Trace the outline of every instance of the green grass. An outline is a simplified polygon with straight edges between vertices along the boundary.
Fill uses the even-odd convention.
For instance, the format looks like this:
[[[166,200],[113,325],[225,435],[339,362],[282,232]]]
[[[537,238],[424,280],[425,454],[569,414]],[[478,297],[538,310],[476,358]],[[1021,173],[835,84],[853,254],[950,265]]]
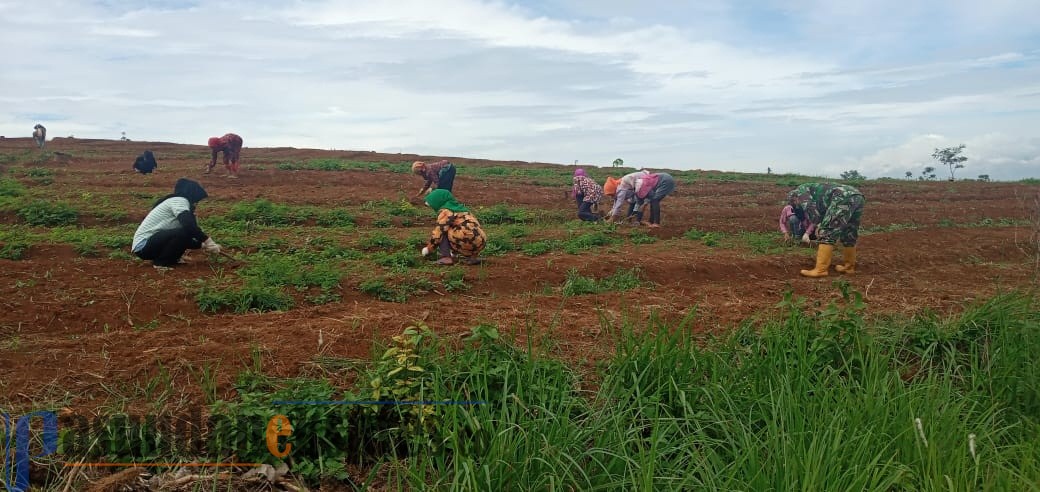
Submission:
[[[234,205],[227,215],[229,220],[265,226],[285,226],[300,223],[314,216],[315,212],[312,207],[295,207],[287,205],[273,203],[265,199],[260,199],[250,202],[241,202]]]
[[[507,224],[520,224],[529,222],[534,215],[522,208],[513,206],[506,204],[497,204],[487,207],[480,207],[476,210],[475,214],[482,225]]]
[[[8,243],[0,247],[0,259],[15,260],[22,260],[29,249],[30,245],[22,242],[16,242],[14,243]]]
[[[607,292],[622,292],[640,287],[645,283],[642,279],[640,269],[619,269],[611,276],[600,279],[593,278],[580,275],[576,269],[568,270],[567,278],[561,288],[561,293],[566,297],[590,294],[597,294]]]
[[[195,284],[195,299],[200,311],[211,313],[228,310],[238,313],[276,311],[285,311],[291,309],[294,305],[293,298],[281,288],[275,285],[264,285],[255,280],[246,282],[243,286],[232,286],[218,280],[209,282],[199,279]]]
[[[24,222],[32,226],[41,226],[52,227],[73,224],[77,222],[78,218],[78,214],[77,210],[68,204],[61,202],[51,202],[43,200],[36,200],[21,207],[17,212]]]
[[[429,292],[434,289],[434,284],[426,278],[422,276],[389,274],[363,281],[359,285],[360,291],[379,300],[388,302],[403,303],[407,302],[409,298]]]
[[[275,168],[282,171],[301,170],[340,171],[350,170],[383,171],[394,173],[410,173],[410,163],[393,163],[385,161],[372,162],[362,161],[353,161],[330,158],[316,158],[301,162],[297,161],[290,161],[278,163]]]
[[[548,253],[561,247],[563,243],[558,240],[546,239],[548,240],[542,240],[530,242],[526,242],[521,245],[521,251],[528,256],[539,256]]]
[[[286,414],[292,426],[291,472],[310,482],[346,479],[345,464],[361,463],[387,480],[387,489],[502,490],[1036,490],[1040,479],[1040,361],[1034,355],[1040,348],[1040,311],[1034,297],[1011,292],[971,306],[961,315],[948,319],[926,314],[908,319],[863,319],[863,298],[838,282],[842,300],[816,309],[789,295],[779,304],[783,314],[712,338],[695,331],[692,316],[677,323],[601,323],[602,336],[614,343],[613,354],[590,374],[582,374],[536,349],[515,346],[492,325],[474,325],[468,337],[442,336],[424,326],[409,327],[386,346],[377,347],[373,362],[356,367],[356,383],[337,388],[326,378],[265,378],[259,362],[238,377],[234,399],[216,400],[210,408],[214,426],[198,459],[235,455],[239,461],[278,463],[255,433],[275,414]],[[134,426],[135,432],[109,432],[107,460],[150,459],[136,444],[142,434],[161,440],[145,427]],[[275,400],[415,400],[483,402],[469,405],[385,405],[273,406]]]

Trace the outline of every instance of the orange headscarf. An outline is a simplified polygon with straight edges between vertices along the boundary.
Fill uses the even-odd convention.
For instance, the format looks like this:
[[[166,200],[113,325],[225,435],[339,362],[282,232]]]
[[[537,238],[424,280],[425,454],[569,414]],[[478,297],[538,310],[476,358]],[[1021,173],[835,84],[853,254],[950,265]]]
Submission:
[[[615,195],[618,185],[621,180],[613,177],[608,176],[605,183],[603,188],[604,194],[609,195]]]

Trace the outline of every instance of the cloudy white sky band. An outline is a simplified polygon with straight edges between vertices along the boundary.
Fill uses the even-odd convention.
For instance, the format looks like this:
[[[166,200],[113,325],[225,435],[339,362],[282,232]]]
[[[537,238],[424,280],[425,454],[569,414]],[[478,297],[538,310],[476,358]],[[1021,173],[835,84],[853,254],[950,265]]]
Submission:
[[[516,2],[467,0],[323,1],[57,1],[28,4],[0,1],[0,41],[8,48],[0,62],[0,135],[27,136],[37,121],[47,125],[50,136],[117,138],[124,130],[131,139],[196,143],[231,130],[251,145],[350,149],[605,165],[618,156],[635,165],[681,169],[794,172],[831,176],[852,168],[872,177],[921,172],[934,148],[965,143],[969,160],[962,175],[1013,179],[1040,174],[1040,1],[763,0],[754,2],[649,0],[543,0]]]

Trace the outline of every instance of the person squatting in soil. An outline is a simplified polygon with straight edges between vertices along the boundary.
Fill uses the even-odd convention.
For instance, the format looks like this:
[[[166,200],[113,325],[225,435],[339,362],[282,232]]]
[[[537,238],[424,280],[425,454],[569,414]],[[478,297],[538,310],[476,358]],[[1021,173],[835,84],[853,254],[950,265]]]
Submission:
[[[602,215],[593,211],[603,196],[603,188],[597,183],[586,175],[585,171],[580,168],[575,170],[574,175],[572,179],[573,183],[571,192],[571,196],[575,199],[578,210],[577,214],[579,218],[584,221],[598,221],[603,219]]]
[[[223,162],[228,172],[227,178],[238,178],[239,162],[243,141],[241,137],[233,133],[228,133],[221,137],[210,137],[207,144],[211,151],[211,160],[205,173],[207,174],[211,173],[216,164],[217,154],[223,151]]]
[[[426,198],[425,203],[438,213],[436,225],[426,246],[422,249],[421,253],[424,257],[436,249],[441,257],[436,262],[441,265],[450,265],[454,263],[453,256],[459,257],[465,264],[480,264],[479,254],[485,247],[487,238],[477,218],[448,191],[443,189],[438,189],[429,193]]]
[[[35,143],[39,149],[43,149],[45,145],[46,137],[46,128],[41,124],[36,124],[34,127],[33,138]]]
[[[789,204],[782,209],[779,220],[779,225],[780,231],[783,235],[785,243],[789,242],[793,239],[798,239],[807,244],[815,238],[815,226],[805,215],[802,209],[796,209]]]
[[[456,172],[454,165],[445,159],[431,163],[427,163],[423,161],[415,161],[412,165],[412,172],[425,180],[424,185],[415,196],[420,198],[424,194],[432,191],[436,189],[441,189],[449,192],[453,191],[453,184]]]
[[[655,228],[660,226],[660,202],[675,189],[675,181],[669,173],[651,173],[636,180],[635,202],[636,217],[640,224],[645,224],[642,219],[645,207],[649,204],[650,210],[649,227]]]
[[[815,227],[819,243],[815,267],[811,270],[800,270],[801,275],[814,278],[827,276],[835,244],[839,240],[844,246],[842,253],[844,264],[835,266],[839,273],[854,273],[857,255],[856,246],[863,208],[865,201],[863,194],[857,189],[851,186],[832,183],[805,183],[791,191],[788,196],[788,202],[796,211],[800,209]]]
[[[610,212],[610,221],[616,223],[622,223],[635,217],[635,202],[636,180],[649,175],[649,172],[644,170],[628,174],[616,181],[616,186],[611,186],[610,177],[604,188],[606,193],[609,194],[608,190],[614,191],[615,199],[613,206]],[[628,203],[627,212],[623,219],[621,215],[621,209],[622,205]]]
[[[188,249],[202,249],[209,253],[220,254],[221,246],[208,237],[198,226],[194,211],[198,202],[209,196],[199,183],[182,177],[176,182],[173,193],[158,200],[135,232],[132,244],[132,252],[143,260],[151,260],[156,269],[166,269],[186,261],[182,257]]]
[[[132,167],[133,169],[142,174],[150,174],[158,167],[153,152],[149,150],[145,150],[142,154],[137,157]]]

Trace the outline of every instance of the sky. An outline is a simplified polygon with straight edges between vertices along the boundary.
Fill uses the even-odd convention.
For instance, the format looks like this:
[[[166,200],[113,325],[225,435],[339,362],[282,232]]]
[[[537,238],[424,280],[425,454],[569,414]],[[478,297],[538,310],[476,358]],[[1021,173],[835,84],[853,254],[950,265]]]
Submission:
[[[956,177],[1006,179],[1040,176],[1040,0],[747,0],[538,0],[519,2],[467,0],[319,1],[156,0],[0,2],[0,135],[29,137],[36,122],[46,125],[49,137],[105,138],[204,144],[208,137],[233,132],[242,136],[246,146],[362,150],[607,166],[617,157],[636,167],[810,174],[829,178],[853,169],[868,177],[920,175],[935,149],[965,144],[966,167]]]

